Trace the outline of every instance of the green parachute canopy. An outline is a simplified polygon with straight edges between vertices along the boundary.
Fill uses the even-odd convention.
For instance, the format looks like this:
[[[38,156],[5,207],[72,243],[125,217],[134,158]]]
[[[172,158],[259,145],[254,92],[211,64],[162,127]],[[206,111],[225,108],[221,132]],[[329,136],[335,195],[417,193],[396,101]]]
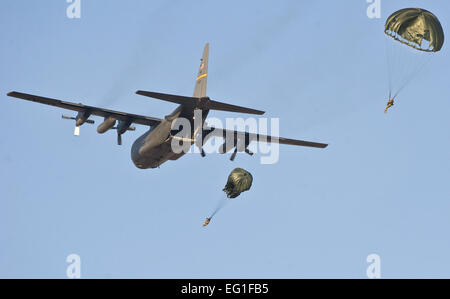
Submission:
[[[241,168],[235,168],[230,174],[226,185],[223,190],[227,195],[228,198],[236,198],[241,193],[250,189],[252,184],[253,178],[251,174],[247,171]]]
[[[444,33],[441,25],[437,17],[432,13],[426,10],[418,8],[407,8],[394,12],[387,20],[385,26],[385,33],[389,36],[400,42],[418,50],[428,52],[438,52],[442,47],[444,43]]]
[[[402,90],[411,83],[413,79],[421,74],[426,66],[441,49],[444,43],[444,33],[441,25],[437,17],[432,13],[424,9],[416,8],[405,8],[395,12],[387,18],[384,31],[386,38],[386,52],[388,68],[389,100],[395,99]]]

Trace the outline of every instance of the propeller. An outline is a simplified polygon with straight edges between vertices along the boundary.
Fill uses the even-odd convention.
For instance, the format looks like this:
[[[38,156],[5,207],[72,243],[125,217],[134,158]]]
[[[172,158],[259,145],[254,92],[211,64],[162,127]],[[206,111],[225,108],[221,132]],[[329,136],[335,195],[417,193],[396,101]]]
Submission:
[[[75,120],[77,119],[74,117],[67,116],[63,114],[62,117],[62,119],[66,119]]]
[[[235,158],[238,150],[237,151],[237,147],[236,147],[233,153],[230,158],[231,161],[234,161]]]
[[[95,123],[94,120],[88,119],[86,118],[90,116],[84,112],[79,112],[76,117],[67,116],[63,114],[62,117],[62,119],[75,120],[76,122],[74,133],[75,136],[79,136],[80,132],[80,126],[84,123],[94,124]]]
[[[234,161],[238,151],[237,147],[236,147],[233,153],[230,158],[231,161]],[[251,157],[254,153],[247,148],[244,149],[245,153],[249,154]]]
[[[203,143],[206,137],[204,136],[202,136],[203,141],[201,142],[200,143],[200,139],[195,138],[195,143],[200,152],[201,156],[204,157],[206,156],[206,154],[203,148]]]
[[[242,145],[239,144],[239,139],[238,141],[234,151],[231,157],[230,158],[231,161],[235,161],[234,160],[238,151],[240,152],[244,151],[246,153],[251,156],[254,154],[251,150],[248,149],[248,147],[251,141],[247,138],[246,137],[243,141],[246,143]],[[239,146],[239,151],[238,149]]]
[[[208,130],[203,130],[202,134],[201,135],[202,138],[201,139],[197,136],[195,139],[195,143],[199,150],[202,157],[205,157],[206,155],[205,150],[204,152],[203,146],[207,140],[212,137],[211,132],[214,130],[210,129]],[[208,124],[206,120],[204,123],[204,126],[208,126]]]
[[[131,120],[128,120],[124,121],[119,121],[118,125],[115,127],[112,128],[117,130],[117,144],[120,145],[122,144],[122,139],[121,135],[127,131],[134,131],[136,128],[134,126],[130,126],[131,122]]]

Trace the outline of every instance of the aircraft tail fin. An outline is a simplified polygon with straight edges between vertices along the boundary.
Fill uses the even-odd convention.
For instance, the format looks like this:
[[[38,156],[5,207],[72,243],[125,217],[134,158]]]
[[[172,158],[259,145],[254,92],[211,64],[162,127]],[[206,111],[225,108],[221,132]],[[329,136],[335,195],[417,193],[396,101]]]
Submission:
[[[244,107],[225,103],[212,100],[207,97],[197,98],[199,97],[189,97],[170,94],[166,94],[139,90],[135,93],[137,94],[170,102],[175,103],[195,109],[208,110],[218,110],[223,111],[244,113],[261,115],[265,113],[264,111]]]
[[[209,43],[207,43],[204,48],[203,54],[196,80],[193,97],[189,97],[170,94],[166,94],[139,90],[137,94],[170,102],[179,104],[193,109],[210,110],[215,110],[244,113],[261,115],[265,113],[264,111],[233,105],[215,101],[206,96],[207,79],[208,71]]]
[[[196,80],[193,97],[199,98],[206,97],[207,80],[208,70],[209,48],[209,43],[207,43],[204,48],[203,54],[201,60],[198,73]]]

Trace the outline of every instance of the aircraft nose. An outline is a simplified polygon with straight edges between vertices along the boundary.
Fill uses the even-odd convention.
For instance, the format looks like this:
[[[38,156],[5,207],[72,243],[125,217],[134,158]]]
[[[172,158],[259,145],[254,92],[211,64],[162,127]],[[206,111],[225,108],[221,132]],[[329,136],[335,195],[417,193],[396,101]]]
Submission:
[[[139,149],[139,155],[144,156],[151,150],[155,147],[159,145],[155,140],[151,140],[142,144]]]

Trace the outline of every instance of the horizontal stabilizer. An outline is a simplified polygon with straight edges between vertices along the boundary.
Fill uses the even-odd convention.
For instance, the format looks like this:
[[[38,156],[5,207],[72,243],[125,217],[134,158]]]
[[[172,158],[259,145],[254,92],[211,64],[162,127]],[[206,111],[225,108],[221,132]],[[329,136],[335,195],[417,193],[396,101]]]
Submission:
[[[192,97],[183,96],[168,94],[145,91],[140,90],[135,93],[137,94],[161,100],[179,104],[184,105],[195,105],[198,98]]]
[[[136,92],[137,94],[166,101],[192,107],[193,109],[212,110],[218,110],[223,111],[244,113],[261,115],[265,113],[264,111],[238,106],[212,100],[207,97],[201,98],[183,96],[168,94],[159,93],[140,90]]]
[[[224,111],[233,112],[246,113],[251,114],[262,115],[266,112],[258,110],[229,104],[224,103],[212,100],[210,100],[210,109]]]

